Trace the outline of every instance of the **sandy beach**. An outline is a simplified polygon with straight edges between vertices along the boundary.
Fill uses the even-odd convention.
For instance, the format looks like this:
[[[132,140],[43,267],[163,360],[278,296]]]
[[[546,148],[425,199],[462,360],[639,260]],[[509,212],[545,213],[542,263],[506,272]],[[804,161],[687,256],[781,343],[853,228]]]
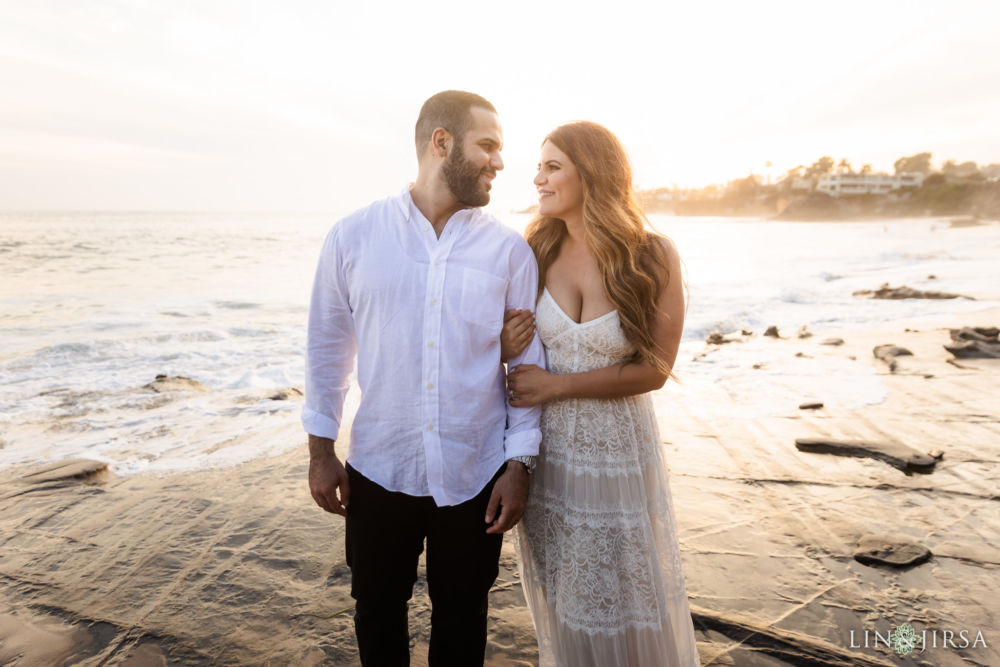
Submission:
[[[692,341],[682,344],[678,384],[672,383],[654,395],[667,454],[688,590],[703,665],[1000,665],[1000,403],[996,392],[1000,359],[957,359],[944,349],[951,328],[1000,326],[1000,308],[928,320],[894,320],[861,330],[813,331],[807,339],[785,330],[778,339],[757,331],[721,346]],[[316,508],[306,490],[307,453],[300,428],[287,422],[239,438],[274,439],[293,447],[285,453],[222,469],[119,477],[99,465],[14,466],[0,473],[0,665],[357,665],[348,571],[343,558],[343,521]],[[538,661],[531,620],[523,601],[511,539],[506,540],[491,604],[488,665],[534,665]],[[938,448],[943,455],[928,474],[908,474],[882,460],[798,451],[794,441],[803,438],[902,444],[924,454]],[[930,560],[909,568],[864,565],[853,558],[860,539],[871,534],[878,542],[903,537],[931,550]],[[430,611],[422,579],[411,602],[412,664],[425,665]],[[842,405],[846,381],[830,369],[850,369],[883,390],[884,399],[862,407]],[[935,643],[904,658],[875,638],[906,622]],[[910,349],[893,373],[871,350],[887,342]],[[831,334],[843,339],[843,345],[823,345]],[[995,300],[1000,294],[985,290],[975,297]],[[819,409],[799,409],[803,402],[823,402]],[[709,375],[698,370],[706,362],[716,365]],[[168,400],[184,401],[186,394],[178,390]]]

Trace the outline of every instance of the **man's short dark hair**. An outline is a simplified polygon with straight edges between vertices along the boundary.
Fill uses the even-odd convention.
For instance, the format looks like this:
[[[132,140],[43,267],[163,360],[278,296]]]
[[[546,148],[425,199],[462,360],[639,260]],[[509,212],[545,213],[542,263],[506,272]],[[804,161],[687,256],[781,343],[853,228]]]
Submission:
[[[471,122],[471,107],[480,107],[496,113],[495,107],[484,98],[473,93],[456,90],[448,90],[436,94],[426,100],[422,107],[415,126],[415,141],[418,159],[429,141],[434,130],[439,127],[446,129],[460,144]]]

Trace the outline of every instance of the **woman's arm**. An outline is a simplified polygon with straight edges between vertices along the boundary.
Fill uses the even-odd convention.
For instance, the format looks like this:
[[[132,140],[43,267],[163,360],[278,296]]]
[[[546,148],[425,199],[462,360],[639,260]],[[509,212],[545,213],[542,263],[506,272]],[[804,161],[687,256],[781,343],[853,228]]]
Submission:
[[[552,374],[536,366],[521,365],[508,373],[508,384],[513,395],[510,401],[513,406],[533,405],[560,398],[615,398],[639,394],[662,388],[669,376],[646,362],[627,362],[580,373]],[[675,363],[682,333],[685,311],[685,302],[680,260],[676,249],[668,239],[660,238],[661,257],[669,273],[669,282],[661,288],[657,301],[659,311],[655,319],[652,334],[664,363],[671,369]],[[667,275],[664,271],[660,277],[663,282]]]

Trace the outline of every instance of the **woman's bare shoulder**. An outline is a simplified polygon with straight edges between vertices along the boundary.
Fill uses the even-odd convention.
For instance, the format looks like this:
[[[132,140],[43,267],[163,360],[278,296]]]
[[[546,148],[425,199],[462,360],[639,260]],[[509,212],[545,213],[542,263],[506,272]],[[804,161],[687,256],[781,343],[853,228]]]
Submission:
[[[650,233],[650,236],[654,243],[658,257],[659,263],[669,270],[672,271],[680,268],[681,262],[679,253],[673,240],[666,236],[656,233]]]

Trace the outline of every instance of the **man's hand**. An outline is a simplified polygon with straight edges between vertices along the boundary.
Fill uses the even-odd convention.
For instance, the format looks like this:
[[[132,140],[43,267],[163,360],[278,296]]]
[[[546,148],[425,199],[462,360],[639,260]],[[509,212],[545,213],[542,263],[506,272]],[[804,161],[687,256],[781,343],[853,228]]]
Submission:
[[[309,435],[310,462],[309,473],[309,486],[311,494],[317,504],[326,511],[346,517],[350,492],[347,471],[334,452],[334,440]]]
[[[513,528],[521,518],[527,501],[529,485],[529,478],[527,470],[522,463],[514,461],[508,461],[506,470],[495,483],[487,508],[485,520],[490,526],[485,532],[489,534],[501,534]],[[497,518],[498,506],[500,511]]]

